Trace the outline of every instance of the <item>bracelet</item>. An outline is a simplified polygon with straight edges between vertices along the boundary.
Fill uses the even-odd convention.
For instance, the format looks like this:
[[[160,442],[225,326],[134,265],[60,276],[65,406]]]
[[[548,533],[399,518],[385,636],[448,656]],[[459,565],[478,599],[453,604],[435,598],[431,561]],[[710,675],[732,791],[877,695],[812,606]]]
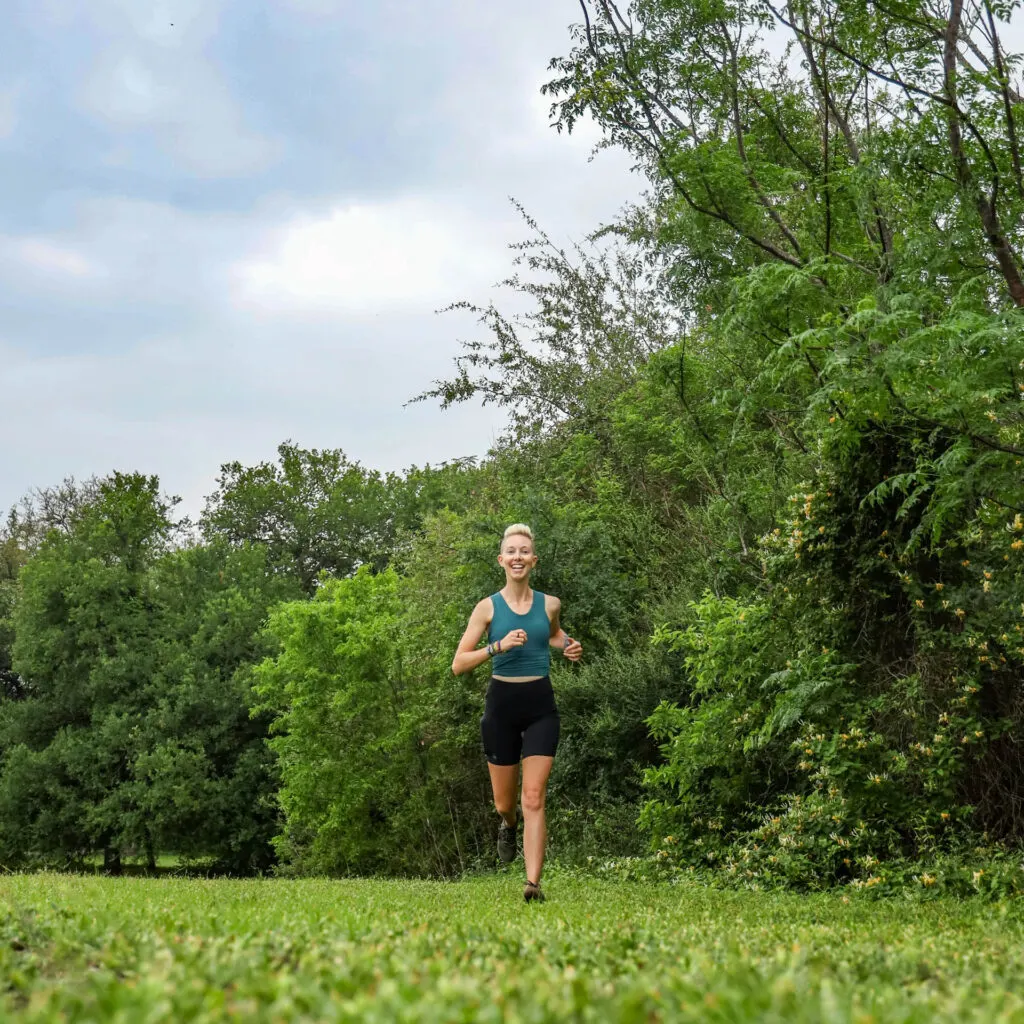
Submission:
[[[495,652],[494,651],[494,645],[491,643],[489,643],[486,648],[486,652],[489,657],[493,657]]]
[[[567,633],[564,641],[563,650],[567,650],[572,643],[572,639]]]

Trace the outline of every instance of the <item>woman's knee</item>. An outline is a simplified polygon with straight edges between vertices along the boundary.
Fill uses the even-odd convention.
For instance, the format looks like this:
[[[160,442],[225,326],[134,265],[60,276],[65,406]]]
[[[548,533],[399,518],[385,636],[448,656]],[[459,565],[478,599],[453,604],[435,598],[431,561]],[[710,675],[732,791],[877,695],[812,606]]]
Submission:
[[[524,814],[530,814],[539,813],[544,810],[546,791],[545,787],[536,787],[524,786],[522,793],[522,805]]]
[[[510,815],[515,809],[515,799],[514,795],[508,796],[495,796],[494,801],[495,808],[498,814],[504,816]]]

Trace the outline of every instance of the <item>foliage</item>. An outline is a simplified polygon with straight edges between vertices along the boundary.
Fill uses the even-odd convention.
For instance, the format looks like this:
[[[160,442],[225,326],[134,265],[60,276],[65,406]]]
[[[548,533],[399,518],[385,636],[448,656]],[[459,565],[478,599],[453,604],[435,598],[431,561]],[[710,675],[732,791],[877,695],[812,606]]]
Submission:
[[[266,462],[246,467],[237,462],[222,465],[217,491],[208,498],[201,525],[206,540],[218,538],[234,545],[261,544],[275,568],[297,577],[305,591],[311,594],[321,573],[339,577],[351,575],[359,566],[367,565],[379,572],[396,553],[400,537],[416,530],[428,512],[450,504],[461,507],[474,462],[467,460],[437,467],[413,468],[401,476],[368,470],[349,460],[341,450],[306,450],[287,442],[278,446],[278,465]]]
[[[267,842],[274,819],[271,797],[275,773],[263,751],[261,730],[249,723],[247,685],[236,671],[261,650],[253,641],[271,601],[296,592],[267,574],[264,554],[257,549],[227,553],[222,559],[211,549],[171,549],[174,527],[155,478],[116,475],[101,484],[96,501],[83,507],[66,534],[52,530],[20,574],[21,595],[15,610],[14,666],[23,681],[22,699],[0,704],[0,850],[6,863],[74,860],[101,849],[110,868],[117,871],[123,850],[144,851],[152,863],[158,850],[218,859],[239,870],[267,864]]]
[[[407,686],[397,641],[400,610],[396,577],[390,570],[374,576],[364,568],[348,579],[324,582],[312,600],[283,604],[272,614],[268,628],[282,652],[257,668],[255,692],[260,701],[257,710],[275,714],[271,746],[278,755],[282,776],[281,801],[287,829],[277,842],[287,858],[304,870],[369,872],[397,859],[394,846],[421,857],[420,843],[402,829],[408,821],[406,802],[420,788],[423,772],[407,708]]]

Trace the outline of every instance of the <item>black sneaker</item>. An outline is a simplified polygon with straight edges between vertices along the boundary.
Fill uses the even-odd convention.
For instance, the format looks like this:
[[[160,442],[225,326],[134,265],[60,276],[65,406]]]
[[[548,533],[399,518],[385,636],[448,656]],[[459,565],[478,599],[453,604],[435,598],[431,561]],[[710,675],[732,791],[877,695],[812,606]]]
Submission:
[[[533,901],[540,902],[545,902],[545,897],[538,883],[528,881],[524,887],[524,901],[529,902]]]
[[[499,858],[505,864],[511,863],[517,856],[517,836],[518,818],[516,824],[509,826],[503,819],[499,826],[497,842],[497,850]]]

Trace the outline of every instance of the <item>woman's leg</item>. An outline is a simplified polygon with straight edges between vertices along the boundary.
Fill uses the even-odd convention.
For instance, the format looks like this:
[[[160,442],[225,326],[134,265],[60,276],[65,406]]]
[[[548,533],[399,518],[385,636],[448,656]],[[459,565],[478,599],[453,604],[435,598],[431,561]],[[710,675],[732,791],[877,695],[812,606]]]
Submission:
[[[546,835],[545,805],[547,784],[554,760],[552,756],[532,755],[523,757],[522,803],[524,822],[523,848],[527,880],[539,884],[544,862]]]
[[[501,765],[488,763],[495,808],[506,824],[513,827],[517,819],[516,804],[519,776],[519,764]]]

